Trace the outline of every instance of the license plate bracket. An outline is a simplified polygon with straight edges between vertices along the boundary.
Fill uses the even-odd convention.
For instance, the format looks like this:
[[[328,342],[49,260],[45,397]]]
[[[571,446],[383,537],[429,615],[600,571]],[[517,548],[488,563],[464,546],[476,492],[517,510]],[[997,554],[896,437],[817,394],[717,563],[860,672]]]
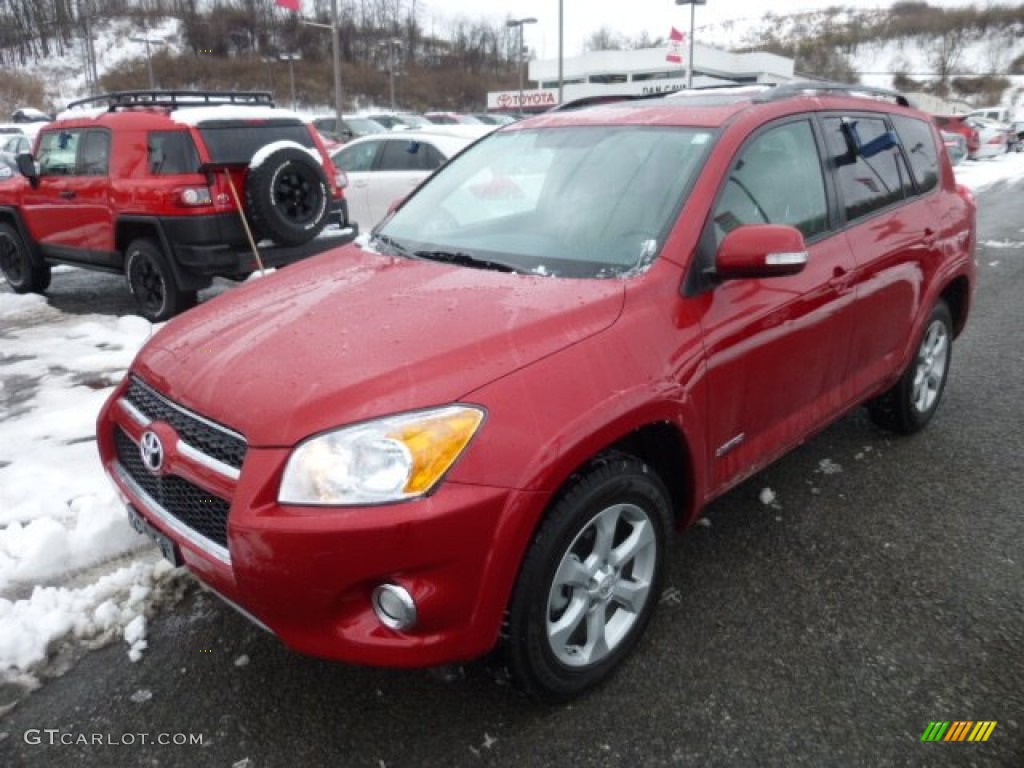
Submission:
[[[159,547],[164,558],[178,568],[184,564],[180,549],[172,540],[156,528],[143,517],[135,507],[129,504],[127,508],[130,523],[136,531],[145,535],[155,542]]]

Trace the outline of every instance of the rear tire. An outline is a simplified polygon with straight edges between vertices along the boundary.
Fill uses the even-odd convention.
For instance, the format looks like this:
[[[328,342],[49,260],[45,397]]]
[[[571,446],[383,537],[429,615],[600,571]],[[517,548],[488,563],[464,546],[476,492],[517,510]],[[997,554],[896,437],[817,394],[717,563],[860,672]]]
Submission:
[[[20,234],[12,225],[0,222],[0,270],[15,293],[44,293],[51,283],[51,267],[44,262],[36,262]]]
[[[642,635],[658,603],[670,516],[669,494],[660,480],[645,463],[629,455],[613,454],[598,460],[574,477],[543,520],[526,555],[506,615],[502,639],[507,667],[513,681],[535,699],[551,703],[566,701],[603,682],[632,650]]]
[[[197,291],[184,291],[179,288],[172,269],[161,249],[152,239],[138,239],[131,243],[125,253],[125,271],[130,290],[136,302],[140,315],[152,322],[161,322],[195,305],[197,298]]]
[[[933,308],[914,356],[898,382],[888,391],[868,402],[867,406],[870,417],[879,427],[903,434],[912,434],[924,428],[937,410],[947,380],[951,359],[953,333],[951,313],[945,301],[940,299]]]

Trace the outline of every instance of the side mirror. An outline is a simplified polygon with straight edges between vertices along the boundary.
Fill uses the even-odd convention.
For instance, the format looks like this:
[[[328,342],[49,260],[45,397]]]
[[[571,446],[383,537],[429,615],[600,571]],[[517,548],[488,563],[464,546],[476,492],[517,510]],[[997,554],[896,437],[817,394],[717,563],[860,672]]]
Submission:
[[[22,153],[16,156],[16,164],[19,171],[22,175],[28,178],[33,188],[37,187],[39,183],[39,170],[33,156],[29,153]]]
[[[808,261],[808,255],[802,234],[795,227],[780,225],[746,225],[737,228],[726,235],[717,252],[714,273],[718,279],[768,278],[795,274],[803,270]]]

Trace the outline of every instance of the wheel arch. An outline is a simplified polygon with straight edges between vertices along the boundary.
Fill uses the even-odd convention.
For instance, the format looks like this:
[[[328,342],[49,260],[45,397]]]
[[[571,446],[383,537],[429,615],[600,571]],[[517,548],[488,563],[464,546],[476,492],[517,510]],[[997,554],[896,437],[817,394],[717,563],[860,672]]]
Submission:
[[[500,555],[489,558],[487,569],[480,582],[488,587],[481,589],[473,613],[487,638],[496,641],[503,630],[507,607],[520,576],[526,553],[551,509],[581,471],[612,453],[624,453],[642,460],[652,469],[667,489],[670,497],[672,520],[678,530],[694,521],[700,508],[700,493],[698,469],[695,460],[697,453],[692,439],[678,423],[666,417],[632,423],[631,427],[603,436],[598,442],[581,440],[577,447],[584,445],[590,448],[584,452],[570,450],[563,454],[564,461],[545,479],[552,482],[550,491],[523,492],[517,496],[505,513],[497,534],[503,540],[492,550]],[[535,505],[528,497],[538,497]]]
[[[0,223],[6,223],[14,227],[22,239],[23,243],[27,246],[32,257],[41,265],[45,263],[45,259],[43,256],[38,244],[31,235],[18,209],[10,206],[0,206]]]
[[[970,302],[970,283],[966,276],[961,275],[952,280],[940,293],[940,298],[944,300],[948,306],[952,317],[954,338],[959,336],[966,324]]]
[[[115,229],[115,249],[121,256],[120,268],[123,272],[126,266],[124,259],[127,249],[132,242],[138,239],[151,239],[161,248],[177,283],[182,289],[189,290],[201,289],[209,285],[210,280],[182,267],[177,259],[173,246],[158,218],[144,216],[120,216],[117,221]]]

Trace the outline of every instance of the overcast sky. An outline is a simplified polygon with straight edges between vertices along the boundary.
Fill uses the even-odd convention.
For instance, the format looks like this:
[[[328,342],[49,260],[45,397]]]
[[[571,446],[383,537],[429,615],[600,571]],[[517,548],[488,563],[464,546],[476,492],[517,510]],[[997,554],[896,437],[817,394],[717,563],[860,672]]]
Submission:
[[[579,54],[586,39],[599,28],[606,27],[628,37],[635,37],[645,30],[654,38],[667,36],[673,25],[683,31],[689,31],[690,6],[676,6],[674,0],[562,0],[565,26],[564,43],[566,57]],[[431,17],[439,25],[460,16],[476,19],[483,17],[500,22],[505,19],[535,17],[539,23],[524,26],[524,43],[542,58],[557,57],[559,0],[422,0],[418,0],[417,5],[426,9],[426,16],[418,14],[426,24]],[[695,23],[698,30],[695,40],[701,41],[699,31],[700,25],[745,18],[760,18],[768,9],[777,14],[822,9],[837,5],[874,9],[888,7],[893,3],[876,0],[834,0],[830,2],[815,2],[807,0],[773,0],[769,3],[728,0],[708,0],[708,4],[696,7]],[[966,5],[958,0],[928,0],[934,6]]]

